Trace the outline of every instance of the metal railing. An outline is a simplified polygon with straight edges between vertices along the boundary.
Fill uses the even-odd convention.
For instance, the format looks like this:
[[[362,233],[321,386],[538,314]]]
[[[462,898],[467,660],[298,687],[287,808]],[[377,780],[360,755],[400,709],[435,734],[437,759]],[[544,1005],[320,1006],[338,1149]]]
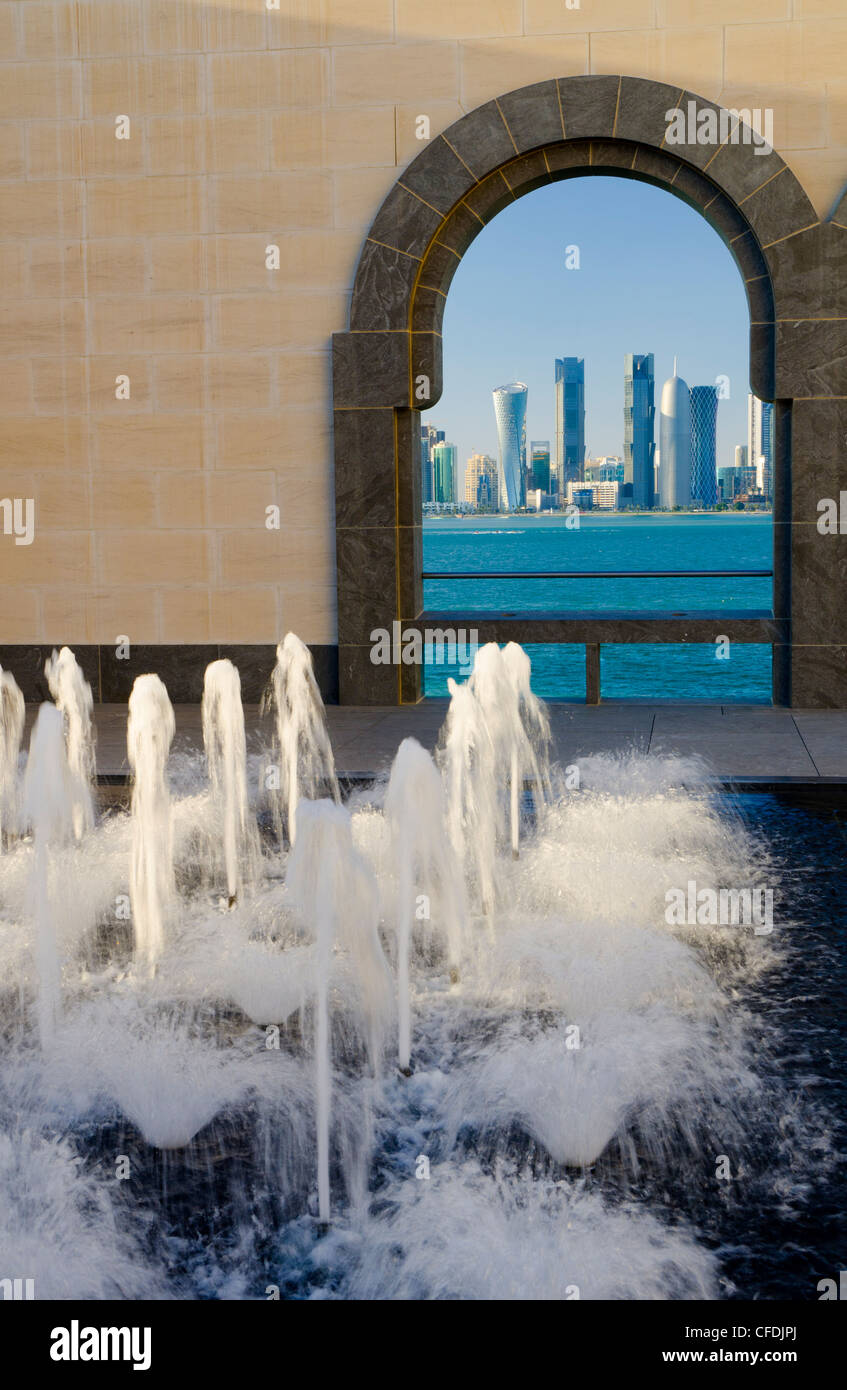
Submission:
[[[670,570],[656,571],[634,570],[572,571],[503,571],[447,572],[424,571],[421,578],[425,580],[481,579],[515,579],[642,578],[698,578],[773,577],[773,569],[765,570],[720,570],[712,571]]]
[[[787,648],[788,624],[775,618],[772,610],[667,612],[662,610],[637,612],[627,611],[540,612],[529,610],[462,614],[462,621],[482,630],[483,640],[547,643],[571,643],[585,646],[586,704],[600,703],[600,648],[603,643],[684,643],[713,641],[716,630],[731,636],[732,640]],[[430,580],[658,578],[774,578],[773,569],[739,570],[683,570],[524,571],[422,572],[422,580]],[[456,623],[457,613],[424,610],[417,620],[433,624]]]

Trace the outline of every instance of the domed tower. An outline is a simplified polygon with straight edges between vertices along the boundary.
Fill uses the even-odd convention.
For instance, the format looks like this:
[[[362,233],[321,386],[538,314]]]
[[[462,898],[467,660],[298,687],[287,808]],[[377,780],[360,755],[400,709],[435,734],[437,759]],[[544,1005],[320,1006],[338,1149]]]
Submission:
[[[691,411],[689,387],[677,372],[677,359],[674,357],[674,374],[664,384],[661,397],[660,418],[659,506],[670,509],[677,506],[689,506],[691,501]]]

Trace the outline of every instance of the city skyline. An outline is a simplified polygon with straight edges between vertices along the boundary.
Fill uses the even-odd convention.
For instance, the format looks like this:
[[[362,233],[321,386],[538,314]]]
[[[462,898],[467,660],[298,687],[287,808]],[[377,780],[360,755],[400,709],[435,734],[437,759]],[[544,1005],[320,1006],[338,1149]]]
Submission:
[[[505,210],[481,232],[463,258],[452,283],[444,318],[444,387],[440,402],[423,419],[447,420],[462,460],[475,451],[495,455],[498,441],[489,396],[495,383],[520,379],[530,388],[526,438],[549,439],[556,464],[556,416],[550,369],[556,359],[577,358],[585,361],[585,452],[592,457],[624,454],[620,387],[621,359],[628,353],[653,356],[655,379],[661,383],[672,374],[673,355],[678,354],[687,381],[704,385],[724,381],[716,446],[719,462],[730,464],[735,443],[747,439],[746,401],[749,388],[749,314],[743,282],[730,252],[701,216],[679,200],[648,185],[604,176],[574,180],[539,189]],[[579,250],[579,269],[566,269],[566,248],[575,244]]]
[[[585,381],[583,359],[554,359],[557,435],[553,452],[549,440],[531,440],[527,451],[526,427],[528,390],[524,382],[511,382],[492,391],[498,438],[497,457],[475,451],[462,467],[455,443],[446,439],[446,430],[427,423],[421,426],[422,501],[426,505],[503,510],[547,510],[572,503],[618,509],[709,509],[740,498],[764,506],[772,502],[773,406],[749,394],[747,403],[748,443],[733,446],[732,464],[719,461],[716,448],[719,388],[709,384],[689,385],[679,374],[675,356],[672,375],[663,384],[657,421],[652,354],[627,354],[624,360],[623,407],[625,443],[624,456],[581,457],[582,445],[569,461],[564,479],[554,458],[565,461],[565,382],[569,377],[573,384],[572,438],[581,438],[585,418],[575,405],[582,400]]]

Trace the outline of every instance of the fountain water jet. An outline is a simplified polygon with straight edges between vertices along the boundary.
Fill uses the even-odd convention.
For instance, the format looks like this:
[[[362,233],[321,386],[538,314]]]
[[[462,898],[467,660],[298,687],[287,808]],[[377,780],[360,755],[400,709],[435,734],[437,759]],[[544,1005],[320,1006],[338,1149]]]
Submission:
[[[783,1011],[803,1026],[806,999],[823,999],[839,943],[818,954],[798,930],[772,943],[733,927],[676,928],[665,919],[666,890],[687,882],[754,884],[791,866],[715,796],[692,761],[636,756],[592,759],[579,797],[557,795],[547,807],[544,724],[532,707],[527,660],[506,648],[500,658],[503,725],[518,719],[538,768],[503,733],[472,685],[454,686],[439,758],[442,788],[422,748],[401,747],[390,779],[353,792],[346,807],[306,800],[295,776],[296,841],[289,853],[266,858],[235,913],[224,915],[209,904],[208,842],[222,884],[225,781],[242,763],[219,748],[221,789],[211,791],[199,757],[167,759],[174,722],[164,686],[150,675],[134,691],[129,740],[136,779],[133,815],[107,814],[75,845],[71,797],[61,811],[67,757],[59,710],[44,710],[28,766],[27,805],[35,832],[0,857],[0,1244],[60,1297],[81,1277],[91,1297],[249,1297],[270,1278],[294,1297],[562,1297],[574,1281],[587,1297],[683,1297],[720,1291],[695,1275],[731,1249],[723,1290],[742,1267],[747,1287],[761,1287],[750,1259],[782,1260],[778,1232],[760,1242],[778,1199],[802,1217],[806,1191],[836,1195],[817,1183],[837,1164],[836,1128],[804,1093]],[[398,904],[408,911],[405,1031],[416,1074],[403,1084],[396,1079],[397,985],[377,933],[394,939]],[[757,1214],[724,1225],[726,1204],[701,1177],[718,1132]],[[162,955],[154,988],[140,966],[125,971],[120,928],[131,844],[138,957]],[[438,836],[448,838],[479,917],[451,943],[448,861]],[[128,1122],[168,1157],[134,1166],[131,1185],[110,1176]],[[542,815],[510,861],[517,812],[512,791],[531,784]],[[806,1248],[767,1292],[784,1290],[813,1267],[838,1268]],[[773,1018],[764,1019],[769,958],[800,967],[781,971]],[[59,1136],[64,1153],[39,1160],[32,1136]],[[71,1230],[73,1280],[55,1270]],[[447,988],[445,962],[460,957],[462,989]],[[162,884],[152,924],[143,917],[148,886]],[[424,1156],[433,1163],[433,1183],[409,1180]],[[432,893],[432,927],[411,902]],[[319,1211],[336,1223],[329,1235],[303,1214]],[[44,1221],[32,1217],[33,1163]],[[179,941],[161,941],[179,913]],[[178,876],[171,878],[170,810]]]
[[[398,1059],[401,1071],[408,1075],[411,1058],[410,955],[412,925],[415,915],[417,895],[424,891],[427,898],[440,897],[445,929],[447,953],[452,976],[457,979],[461,933],[461,878],[446,827],[443,784],[433,760],[416,740],[408,738],[402,742],[393,762],[385,804],[385,814],[390,826],[393,859],[396,865],[397,889],[395,916],[397,937]]]
[[[64,846],[73,833],[74,815],[77,807],[76,788],[67,763],[64,720],[61,711],[49,703],[42,703],[32,733],[23,790],[23,810],[26,823],[32,827],[34,853],[29,885],[29,895],[35,931],[35,955],[38,983],[37,1018],[42,1048],[46,1050],[53,1042],[61,1007],[61,969],[55,925],[56,903],[51,888],[51,870],[55,853]]]
[[[391,1010],[391,979],[378,937],[378,890],[372,872],[353,846],[351,816],[346,809],[328,800],[314,802],[303,800],[298,809],[299,831],[288,866],[287,885],[292,904],[312,930],[316,944],[315,987],[315,1047],[317,1110],[317,1157],[319,1218],[323,1224],[330,1220],[330,1188],[329,1169],[332,1074],[330,1023],[330,993],[334,977],[334,952],[338,949],[346,952],[355,980],[355,1010],[361,1015],[374,1071],[378,1067],[384,1033]]]
[[[448,687],[451,698],[437,756],[446,784],[448,831],[455,855],[469,869],[472,886],[476,892],[482,913],[490,920],[495,910],[497,882],[497,838],[499,790],[497,783],[493,744],[483,711],[469,684],[460,685],[448,678]]]
[[[94,733],[92,720],[93,700],[91,689],[82,672],[71,649],[65,646],[57,653],[55,649],[45,665],[45,673],[51,694],[64,719],[68,764],[73,784],[74,796],[73,824],[75,839],[80,839],[94,824],[94,808],[91,788],[95,777]]]
[[[18,832],[18,760],[25,719],[25,704],[23,696],[12,674],[0,668],[0,851]]]
[[[530,661],[523,649],[511,642],[502,651],[496,643],[487,643],[477,651],[468,685],[479,705],[492,743],[496,767],[509,767],[509,807],[499,814],[502,836],[510,841],[513,857],[518,858],[520,830],[520,796],[525,778],[532,779],[539,802],[544,800],[549,779],[541,770],[542,759],[546,762],[549,739],[549,722],[543,707],[530,690]]]
[[[246,739],[239,673],[230,660],[222,659],[209,664],[205,671],[202,707],[203,737],[213,797],[222,806],[224,850],[229,906],[234,905],[242,890],[244,865],[252,866],[257,850],[255,827],[249,815],[246,764]]]
[[[174,712],[165,687],[158,675],[146,674],[136,678],[130,697],[127,730],[128,757],[134,776],[131,804],[132,840],[130,895],[137,958],[153,973],[163,947],[165,924],[175,890],[174,882],[170,796],[167,779],[167,762],[175,728]]]
[[[297,807],[301,798],[315,799],[328,792],[334,802],[340,801],[332,749],[326,725],[323,702],[314,676],[312,658],[308,648],[295,634],[289,632],[277,648],[277,659],[269,689],[262,703],[262,709],[273,709],[275,716],[277,750],[280,761],[279,797],[274,799],[275,816],[280,836],[284,817],[289,843],[293,846],[296,836]]]
[[[531,690],[531,660],[523,647],[514,642],[508,642],[502,650],[502,660],[514,693],[515,709],[525,736],[525,741],[515,740],[525,759],[525,765],[520,771],[533,780],[536,807],[549,802],[552,795],[550,767],[551,728],[546,706]]]

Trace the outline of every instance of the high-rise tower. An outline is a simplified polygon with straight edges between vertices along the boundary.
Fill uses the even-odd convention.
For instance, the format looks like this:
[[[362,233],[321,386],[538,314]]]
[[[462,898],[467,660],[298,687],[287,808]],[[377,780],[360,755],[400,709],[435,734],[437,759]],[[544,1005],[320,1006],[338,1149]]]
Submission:
[[[625,358],[624,444],[624,481],[621,501],[624,506],[648,508],[653,505],[654,468],[655,443],[654,434],[655,407],[654,402],[654,354],[638,355],[628,353]]]
[[[554,476],[551,469],[550,441],[530,441],[530,463],[529,468],[530,480],[529,485],[532,489],[541,491],[548,494],[552,492],[551,483]]]
[[[523,505],[525,501],[526,445],[526,415],[528,388],[524,383],[513,382],[493,390],[493,398],[499,443],[499,502],[501,508],[513,510]]]
[[[441,440],[432,447],[433,502],[443,505],[453,505],[457,502],[456,485],[457,445]]]
[[[498,501],[498,467],[496,461],[488,455],[476,452],[467,459],[465,474],[465,502],[472,507],[497,509]]]
[[[677,374],[677,364],[674,358],[674,374],[665,383],[662,390],[660,413],[660,437],[659,492],[660,504],[664,509],[690,505],[691,497],[691,404],[688,386]]]
[[[690,391],[691,415],[691,500],[707,508],[713,507],[717,504],[716,426],[718,399],[717,386],[693,386]]]
[[[434,499],[432,450],[436,443],[445,441],[445,431],[428,424],[421,424],[421,499],[423,504],[433,503]]]
[[[568,481],[578,481],[582,479],[585,454],[584,363],[584,359],[573,357],[555,359],[555,467],[559,491],[565,495]]]
[[[756,471],[755,488],[762,493],[768,501],[772,500],[773,490],[773,403],[764,402],[751,393],[748,397],[748,466]]]

